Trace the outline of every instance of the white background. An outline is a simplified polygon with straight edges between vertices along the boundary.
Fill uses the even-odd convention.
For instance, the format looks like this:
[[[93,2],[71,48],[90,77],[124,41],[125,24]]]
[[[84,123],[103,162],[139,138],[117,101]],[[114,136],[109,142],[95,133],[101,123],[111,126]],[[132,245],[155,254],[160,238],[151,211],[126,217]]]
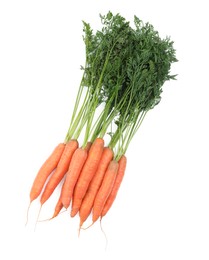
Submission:
[[[124,1],[98,1],[94,0],[82,1],[19,1],[1,0],[0,5],[0,159],[0,205],[1,209],[0,220],[0,234],[1,242],[0,259],[118,259],[122,258],[148,260],[180,260],[209,260],[209,177],[208,156],[209,150],[208,129],[208,101],[209,97],[208,84],[208,27],[209,23],[207,1],[168,1],[158,0],[136,1],[132,0]],[[98,223],[90,229],[82,232],[80,238],[77,238],[78,218],[71,219],[68,212],[63,213],[54,221],[38,223],[35,233],[33,229],[39,205],[36,201],[31,207],[28,226],[24,227],[29,197],[30,187],[38,169],[57,143],[64,139],[69,123],[71,113],[81,76],[79,68],[84,60],[84,47],[82,39],[82,20],[90,22],[94,28],[99,28],[99,13],[104,14],[110,10],[132,20],[134,14],[144,21],[152,23],[162,37],[170,35],[175,44],[179,61],[172,68],[172,72],[178,75],[178,80],[166,83],[160,104],[148,114],[133,141],[127,153],[128,165],[125,177],[114,206],[102,222],[108,239],[108,246],[105,251],[105,239]],[[42,209],[40,220],[51,216],[58,191]]]

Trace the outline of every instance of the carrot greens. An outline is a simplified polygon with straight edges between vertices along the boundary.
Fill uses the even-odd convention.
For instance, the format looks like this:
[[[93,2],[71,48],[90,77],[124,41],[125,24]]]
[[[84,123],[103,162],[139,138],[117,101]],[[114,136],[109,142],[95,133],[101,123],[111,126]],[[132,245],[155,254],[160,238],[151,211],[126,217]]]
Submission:
[[[154,30],[153,26],[148,23],[145,24],[135,16],[134,20],[136,29],[132,30],[130,43],[131,47],[131,55],[127,63],[126,71],[127,71],[124,85],[118,94],[118,99],[125,99],[124,106],[118,111],[119,117],[115,122],[117,126],[117,128],[110,142],[110,147],[114,148],[117,144],[117,152],[114,157],[119,160],[122,155],[125,154],[132,139],[142,123],[147,112],[155,107],[161,100],[162,87],[166,80],[175,79],[175,75],[170,75],[171,64],[177,61],[175,55],[175,51],[173,47],[173,43],[169,38],[163,39],[160,38],[158,32]],[[129,89],[128,94],[124,96],[124,89]]]
[[[78,129],[77,133],[74,126],[68,134],[67,139],[72,138],[73,134],[78,137],[85,125],[84,148],[90,138],[91,142],[98,136],[104,137],[107,132],[111,135],[110,147],[117,149],[118,153],[115,157],[118,159],[125,153],[131,140],[137,131],[148,111],[153,108],[160,102],[163,84],[168,80],[175,79],[175,75],[170,75],[171,64],[177,61],[173,44],[168,37],[165,39],[161,39],[158,32],[154,30],[154,27],[148,23],[144,24],[138,17],[134,17],[135,28],[131,28],[129,23],[122,17],[118,14],[114,16],[110,11],[106,16],[100,16],[103,27],[94,34],[89,24],[84,22],[84,40],[86,47],[86,66],[83,68],[84,72],[80,88],[83,90],[87,86],[87,91],[86,96],[74,124]],[[95,113],[97,108],[103,106],[102,111],[95,120]],[[114,124],[114,131],[108,128]],[[75,111],[79,106],[76,101]],[[77,96],[81,98],[80,91]]]
[[[83,145],[85,147],[90,137],[92,125],[95,120],[95,113],[97,108],[102,104],[106,103],[106,105],[101,113],[103,113],[100,117],[108,116],[110,109],[109,99],[113,100],[125,76],[125,73],[122,62],[126,59],[127,54],[126,52],[128,40],[128,34],[130,30],[129,23],[125,21],[125,19],[119,15],[113,16],[110,12],[105,16],[100,16],[103,27],[101,31],[97,31],[94,35],[89,23],[83,22],[84,28],[84,37],[83,37],[86,49],[86,62],[84,67],[82,67],[83,71],[83,75],[77,97],[75,104],[70,126],[66,138],[66,142],[73,138],[77,139],[81,131],[85,126],[85,133]],[[84,104],[80,105],[81,100],[84,92],[85,92]],[[79,104],[81,109],[78,112]]]

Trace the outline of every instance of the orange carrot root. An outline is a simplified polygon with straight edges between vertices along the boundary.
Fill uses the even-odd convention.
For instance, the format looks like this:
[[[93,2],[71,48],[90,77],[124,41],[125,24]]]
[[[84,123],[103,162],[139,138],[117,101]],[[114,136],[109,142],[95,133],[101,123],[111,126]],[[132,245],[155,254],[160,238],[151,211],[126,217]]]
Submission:
[[[59,215],[60,214],[66,211],[65,209],[63,212],[59,212],[62,210],[63,206],[62,201],[61,203],[61,198],[59,197],[58,201],[55,207],[54,212],[52,217],[47,219],[38,221],[39,222],[49,221],[53,219]]]
[[[58,214],[56,215],[54,215],[50,218],[37,221],[39,222],[44,222],[52,220],[58,216],[59,215],[67,211],[67,209],[64,210]]]
[[[102,181],[108,166],[113,157],[113,152],[110,148],[106,147],[105,147],[103,151],[101,159],[96,172],[91,182],[82,202],[79,212],[80,220],[81,223],[83,224],[90,214],[94,201],[95,198],[100,186],[101,186]]]
[[[86,161],[81,172],[75,187],[73,197],[72,204],[71,217],[75,216],[79,210],[83,199],[85,195],[89,185],[92,179],[95,174],[99,164],[103,152],[104,146],[104,140],[101,138],[97,138],[93,143],[88,153],[88,156]]]
[[[94,201],[93,208],[92,221],[94,222],[98,221],[97,220],[101,215],[103,208],[110,193],[113,187],[116,177],[118,169],[118,162],[114,160],[112,160],[109,165],[106,172],[100,188],[96,196]]]
[[[125,155],[124,154],[118,162],[119,166],[117,174],[114,185],[113,186],[112,190],[107,200],[101,213],[101,217],[104,217],[107,213],[111,207],[113,203],[114,202],[121,184],[125,173],[127,163],[127,159]]]
[[[66,145],[56,169],[54,173],[49,180],[43,192],[40,201],[42,206],[46,201],[47,201],[52,194],[55,189],[62,179],[66,173],[69,167],[71,159],[75,151],[78,147],[78,143],[77,140],[70,140]]]
[[[56,217],[57,217],[61,210],[62,210],[63,206],[61,199],[61,198],[60,196],[54,210],[54,213],[51,219],[55,218]]]
[[[41,167],[37,174],[35,179],[31,188],[30,195],[30,202],[34,201],[40,194],[46,181],[50,174],[54,171],[58,164],[64,150],[65,146],[64,142],[57,145],[57,146],[52,153],[44,163]]]
[[[75,186],[81,171],[85,162],[87,158],[87,154],[88,154],[86,149],[78,148],[77,148],[72,157],[72,159],[68,170],[66,174],[66,178],[64,183],[62,187],[61,194],[61,201],[64,207],[67,208],[69,207]]]

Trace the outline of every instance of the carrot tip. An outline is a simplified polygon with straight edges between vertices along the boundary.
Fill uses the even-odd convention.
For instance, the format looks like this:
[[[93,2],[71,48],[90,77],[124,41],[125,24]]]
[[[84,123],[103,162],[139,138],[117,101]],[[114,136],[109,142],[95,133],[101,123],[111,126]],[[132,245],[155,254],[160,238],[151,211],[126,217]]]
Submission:
[[[27,209],[26,216],[26,221],[25,226],[27,226],[28,222],[29,211],[32,201],[30,201],[30,202]]]
[[[58,216],[59,215],[67,211],[67,209],[64,210],[58,214],[55,214],[50,218],[42,220],[38,220],[37,222],[43,222],[52,220]]]
[[[54,214],[53,217],[54,218],[63,213],[67,211],[66,207],[65,209],[58,214]]]
[[[79,226],[78,233],[78,237],[80,237],[80,234],[81,226]]]
[[[85,228],[80,227],[80,229],[85,230],[86,230],[92,226],[95,222],[92,222],[90,225]]]
[[[84,221],[80,220],[78,232],[78,237],[80,237],[80,231],[82,228],[82,224],[83,226]]]
[[[36,222],[34,228],[34,232],[35,232],[37,224],[39,221],[39,217],[41,212],[42,206],[41,204],[37,217]]]
[[[39,220],[36,222],[44,222],[52,220],[52,219],[56,217],[53,216],[52,217],[47,219]]]
[[[85,221],[80,220],[79,228],[81,228],[84,222]]]
[[[65,204],[63,204],[63,207],[67,210],[69,206]]]
[[[100,219],[100,226],[101,230],[104,235],[106,243],[105,244],[105,250],[107,250],[108,242],[107,236],[105,232],[104,231],[103,227],[102,226],[102,216]]]
[[[78,209],[73,208],[71,211],[70,216],[73,217],[77,214],[78,210]]]

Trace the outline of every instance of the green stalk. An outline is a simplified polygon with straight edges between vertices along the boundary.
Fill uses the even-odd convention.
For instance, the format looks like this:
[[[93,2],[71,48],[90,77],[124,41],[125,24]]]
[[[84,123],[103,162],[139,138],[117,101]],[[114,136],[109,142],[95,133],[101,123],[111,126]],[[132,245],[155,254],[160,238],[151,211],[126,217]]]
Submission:
[[[90,135],[91,135],[90,142],[92,142],[98,137],[100,137],[102,138],[101,134],[100,136],[99,135],[99,134],[101,130],[102,126],[104,123],[106,119],[108,114],[108,111],[105,107],[104,109],[100,114],[97,119],[94,125],[91,130]]]
[[[112,101],[117,99],[117,92],[115,92],[105,105],[104,109],[103,110],[98,118],[100,120],[97,120],[93,128],[92,127],[92,131],[91,135],[92,135],[91,139],[92,143],[94,139],[97,137],[103,138],[110,123],[112,122],[116,115],[116,104],[114,108],[110,110],[112,103]]]
[[[85,96],[84,101],[78,113],[76,119],[75,116],[78,108],[78,104],[80,101],[81,97],[81,93],[79,93],[77,101],[74,108],[74,112],[72,117],[70,126],[65,139],[65,142],[67,142],[71,139],[73,138],[74,134],[77,138],[75,136],[74,138],[77,139],[78,137],[77,134],[75,134],[76,129],[78,128],[82,121],[81,119],[85,113],[86,107],[89,101],[89,92],[88,90]]]
[[[98,82],[94,92],[93,95],[92,100],[89,106],[88,107],[88,112],[89,114],[87,122],[86,130],[84,138],[83,146],[84,148],[87,144],[89,138],[92,125],[92,124],[94,117],[96,109],[98,105],[98,97],[100,93],[102,85],[102,80],[104,76],[104,73],[106,69],[110,56],[112,49],[111,50],[107,55],[107,57],[103,66],[103,68]]]
[[[129,133],[127,133],[127,136],[123,146],[121,148],[119,152],[116,156],[116,160],[119,160],[123,154],[125,154],[128,148],[131,141],[141,125],[144,119],[147,112],[143,111],[138,119],[138,121],[137,119],[129,130]]]

